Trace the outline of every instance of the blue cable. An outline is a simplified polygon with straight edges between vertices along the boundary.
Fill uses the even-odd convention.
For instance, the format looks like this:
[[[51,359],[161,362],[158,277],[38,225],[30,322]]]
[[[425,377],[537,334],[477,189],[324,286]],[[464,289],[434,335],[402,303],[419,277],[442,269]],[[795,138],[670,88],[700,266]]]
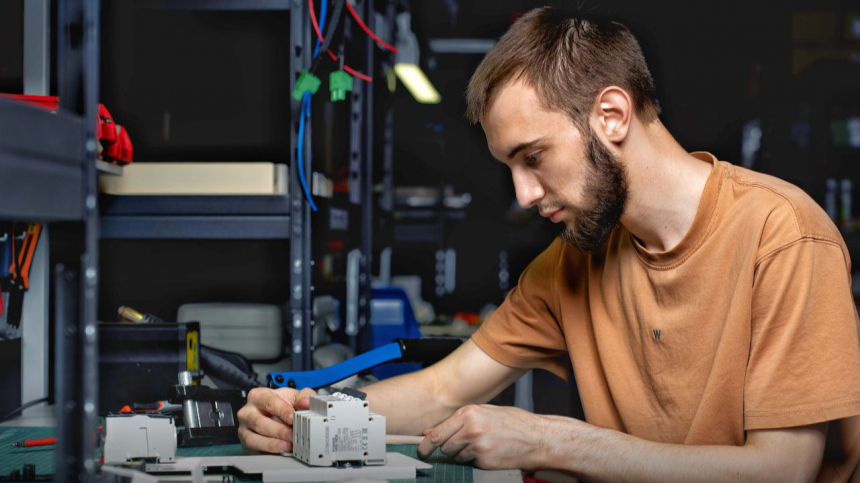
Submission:
[[[321,0],[321,8],[319,21],[319,25],[321,32],[325,33],[325,21],[327,9],[328,0]],[[318,37],[317,39],[315,48],[313,52],[313,60],[318,56],[321,43],[320,39]]]
[[[304,152],[305,117],[310,115],[310,106],[311,92],[306,92],[303,97],[300,112],[299,129],[297,143],[297,163],[299,180],[306,198],[311,208],[315,213],[318,209],[313,200],[306,181],[305,170],[303,162]]]
[[[306,117],[310,117],[311,109],[310,103],[312,94],[309,92],[305,92],[300,110],[299,130],[297,142],[297,162],[299,173],[299,180],[306,198],[313,211],[317,213],[318,209],[313,199],[307,184],[303,162],[304,152],[304,136],[305,122]],[[327,0],[321,2],[321,8],[319,24],[321,30],[324,30],[325,19],[327,8]],[[321,43],[318,37],[313,54],[314,59],[318,56]]]

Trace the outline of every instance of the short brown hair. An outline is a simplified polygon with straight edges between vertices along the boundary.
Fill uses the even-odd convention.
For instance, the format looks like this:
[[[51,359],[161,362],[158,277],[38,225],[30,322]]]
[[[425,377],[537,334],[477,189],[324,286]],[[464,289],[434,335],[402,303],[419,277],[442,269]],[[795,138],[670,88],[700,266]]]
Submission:
[[[516,22],[487,54],[471,78],[467,91],[467,118],[473,123],[479,123],[490,108],[496,90],[508,81],[522,79],[534,86],[546,107],[566,111],[580,130],[586,129],[588,116],[598,94],[606,87],[613,85],[623,88],[631,95],[637,117],[647,123],[656,119],[660,111],[654,83],[639,44],[627,27],[614,21],[570,17],[549,6],[530,11]]]

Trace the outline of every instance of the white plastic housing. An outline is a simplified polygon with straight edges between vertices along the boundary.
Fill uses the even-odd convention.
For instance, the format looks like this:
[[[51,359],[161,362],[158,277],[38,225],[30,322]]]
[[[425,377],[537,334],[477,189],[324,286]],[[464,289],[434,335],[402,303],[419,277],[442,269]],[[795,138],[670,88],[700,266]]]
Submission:
[[[105,434],[103,455],[105,464],[123,464],[129,461],[144,459],[153,459],[161,463],[171,462],[175,461],[177,442],[175,421],[172,417],[157,415],[110,415],[105,418]]]
[[[330,466],[344,463],[370,465],[382,465],[386,463],[385,448],[385,417],[370,412],[369,402],[339,393],[328,396],[311,396],[309,411],[296,411],[293,427],[293,456],[312,466]]]

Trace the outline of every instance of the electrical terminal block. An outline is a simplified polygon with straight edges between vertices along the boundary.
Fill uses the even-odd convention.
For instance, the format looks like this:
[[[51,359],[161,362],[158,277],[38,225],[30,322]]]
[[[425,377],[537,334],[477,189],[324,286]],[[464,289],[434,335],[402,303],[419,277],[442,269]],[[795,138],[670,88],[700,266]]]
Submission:
[[[346,72],[342,71],[333,71],[330,75],[329,83],[330,85],[331,99],[333,102],[346,100],[346,91],[352,91],[354,86],[354,78]]]
[[[370,412],[369,402],[359,397],[338,392],[331,395],[310,397],[310,410],[296,412],[293,427],[293,457],[312,466],[327,466],[352,464],[371,465],[386,465],[385,426],[385,417]]]
[[[321,84],[321,80],[306,69],[300,73],[299,79],[298,77],[295,87],[292,93],[292,97],[296,100],[301,100],[305,93],[309,92],[314,95],[318,90]]]

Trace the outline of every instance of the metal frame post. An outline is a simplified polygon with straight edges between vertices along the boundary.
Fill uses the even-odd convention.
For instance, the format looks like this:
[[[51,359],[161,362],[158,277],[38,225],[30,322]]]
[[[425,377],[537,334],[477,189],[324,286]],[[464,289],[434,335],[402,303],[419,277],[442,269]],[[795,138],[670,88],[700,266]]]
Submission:
[[[31,95],[49,95],[50,82],[50,0],[29,0],[24,2],[24,94]]]
[[[360,249],[361,255],[357,273],[358,297],[356,301],[347,300],[348,304],[358,303],[358,307],[347,307],[347,313],[358,312],[358,330],[356,335],[349,335],[349,344],[351,349],[360,353],[369,345],[369,332],[366,328],[370,320],[370,313],[373,237],[373,112],[372,108],[373,88],[371,83],[359,81],[351,94],[350,147],[349,164],[349,192],[350,202],[360,205],[361,215]],[[375,15],[372,2],[365,0],[356,0],[356,8],[370,29],[374,29]],[[364,70],[368,75],[373,75],[375,43],[369,36],[365,36],[364,50],[365,54]],[[347,18],[344,27],[344,36],[347,43],[355,40],[352,19]]]
[[[312,369],[311,283],[311,238],[310,207],[305,198],[298,179],[297,153],[299,116],[301,116],[301,100],[291,99],[292,120],[290,165],[291,169],[290,192],[291,214],[290,273],[290,322],[292,337],[291,364],[293,370],[307,370]],[[290,78],[290,90],[294,90],[299,73],[304,69],[310,68],[312,49],[308,48],[311,37],[311,26],[306,3],[300,0],[292,0],[290,8],[290,66],[292,74]],[[311,129],[309,121],[305,126],[304,150],[303,155],[306,179],[311,179]]]
[[[359,287],[359,350],[370,348],[370,305],[372,293],[373,229],[374,201],[373,178],[374,148],[373,83],[361,82],[361,89],[362,95],[361,104],[363,111],[363,155],[362,164],[363,168],[361,197],[362,201],[361,246],[362,256],[360,262]],[[359,0],[359,10],[372,32],[375,28],[375,14],[374,3],[369,0]],[[376,47],[374,40],[366,35],[365,44],[366,57],[365,64],[365,71],[371,76],[374,72],[374,51]]]
[[[382,165],[383,172],[382,176],[383,192],[380,201],[380,208],[389,213],[393,212],[395,203],[394,182],[394,111],[393,107],[389,101],[385,111],[383,130]],[[397,3],[393,0],[389,0],[386,6],[386,37],[393,44],[396,39],[396,11]],[[389,53],[384,61],[385,69],[393,69],[395,63],[391,61],[393,54]]]
[[[58,61],[60,108],[80,116],[83,122],[81,159],[84,233],[84,252],[81,257],[80,304],[76,311],[68,311],[69,301],[58,302],[57,321],[57,382],[56,403],[58,422],[58,437],[61,442],[57,455],[56,481],[92,481],[96,479],[97,471],[94,461],[97,443],[94,436],[98,412],[98,344],[97,321],[99,223],[98,219],[96,158],[97,149],[95,132],[99,89],[99,30],[100,0],[68,0],[59,3]],[[71,297],[70,283],[64,281],[67,274],[58,270],[58,298],[64,290],[66,299]]]

